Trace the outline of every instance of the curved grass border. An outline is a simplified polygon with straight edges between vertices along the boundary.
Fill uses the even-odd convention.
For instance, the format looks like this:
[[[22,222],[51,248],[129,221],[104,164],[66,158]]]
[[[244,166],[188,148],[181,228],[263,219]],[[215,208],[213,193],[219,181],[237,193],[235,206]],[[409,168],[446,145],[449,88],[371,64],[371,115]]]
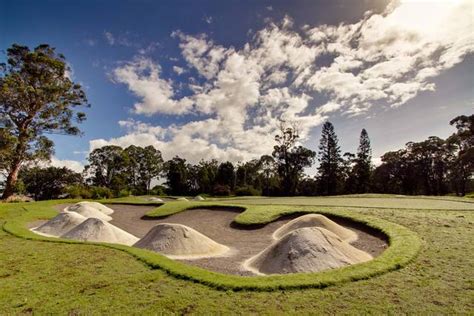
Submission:
[[[150,215],[159,216],[164,216],[190,209],[203,207],[235,207],[246,210],[235,218],[235,221],[243,225],[258,224],[269,222],[285,214],[314,212],[346,218],[364,224],[385,234],[388,238],[389,246],[381,255],[370,261],[341,268],[314,273],[301,273],[281,275],[257,276],[242,276],[230,275],[214,272],[172,260],[155,252],[122,245],[103,243],[82,242],[70,240],[44,237],[36,234],[27,229],[27,223],[39,219],[51,218],[55,213],[51,208],[38,212],[25,212],[14,218],[5,220],[3,227],[5,231],[15,236],[29,240],[61,243],[91,245],[106,247],[126,252],[144,263],[153,269],[160,269],[175,277],[206,285],[219,290],[233,290],[268,291],[288,289],[321,288],[352,281],[367,279],[376,276],[404,267],[415,258],[421,247],[421,242],[417,234],[403,226],[374,217],[350,213],[346,211],[320,211],[316,207],[274,206],[271,211],[263,212],[263,208],[241,205],[232,205],[220,203],[186,202],[172,202],[164,205],[161,210],[157,209]]]

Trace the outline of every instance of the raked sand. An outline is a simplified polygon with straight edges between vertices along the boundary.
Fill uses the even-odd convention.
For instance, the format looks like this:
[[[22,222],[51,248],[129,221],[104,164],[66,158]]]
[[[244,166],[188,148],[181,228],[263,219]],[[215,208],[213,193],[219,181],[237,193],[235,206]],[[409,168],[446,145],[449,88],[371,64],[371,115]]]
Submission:
[[[229,252],[229,248],[212,240],[208,237],[193,229],[184,225],[167,223],[163,223],[155,226],[141,239],[133,246],[143,248],[158,252],[175,259],[195,259],[209,257],[219,256]]]
[[[320,214],[307,214],[292,220],[279,228],[275,231],[273,235],[274,239],[279,239],[288,233],[296,229],[307,227],[321,227],[335,234],[345,241],[350,242],[357,240],[358,236],[355,232],[348,229],[338,224],[324,216]]]
[[[330,231],[320,227],[304,227],[292,231],[275,242],[260,253],[244,262],[244,268],[258,274],[280,274],[323,271],[329,269],[336,268],[367,261],[373,259],[370,255],[352,246],[335,234]]]

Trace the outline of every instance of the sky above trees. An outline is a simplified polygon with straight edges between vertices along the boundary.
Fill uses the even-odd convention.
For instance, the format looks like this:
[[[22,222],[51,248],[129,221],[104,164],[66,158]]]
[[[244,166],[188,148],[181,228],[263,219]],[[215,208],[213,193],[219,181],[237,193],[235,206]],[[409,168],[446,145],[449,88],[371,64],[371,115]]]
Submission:
[[[85,87],[91,106],[81,139],[53,135],[56,151],[52,164],[80,169],[89,151],[104,145],[153,145],[161,151],[165,160],[177,155],[195,163],[202,158],[236,162],[259,157],[272,152],[279,119],[298,122],[301,142],[310,149],[316,150],[324,121],[329,119],[334,125],[343,151],[355,152],[358,145],[360,130],[365,127],[369,133],[375,159],[386,151],[401,148],[407,141],[420,141],[432,135],[446,137],[455,131],[448,123],[454,116],[472,113],[474,106],[473,52],[474,46],[473,3],[469,1],[239,1],[175,1],[156,3],[152,1],[121,1],[117,4],[105,1],[84,1],[72,3],[53,1],[0,1],[0,48],[5,49],[15,42],[31,46],[46,42],[64,54],[72,69],[70,76]]]

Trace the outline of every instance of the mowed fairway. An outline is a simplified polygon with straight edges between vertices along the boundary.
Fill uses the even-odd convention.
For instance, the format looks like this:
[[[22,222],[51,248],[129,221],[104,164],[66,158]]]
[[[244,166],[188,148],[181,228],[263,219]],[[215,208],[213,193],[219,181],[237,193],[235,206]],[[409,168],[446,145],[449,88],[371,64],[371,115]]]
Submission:
[[[194,313],[201,314],[218,313],[264,313],[268,314],[307,313],[413,313],[434,314],[471,313],[474,309],[474,204],[472,200],[452,198],[440,198],[373,196],[353,197],[349,196],[332,198],[244,198],[224,199],[230,203],[288,205],[297,206],[316,205],[322,210],[335,208],[380,218],[405,226],[418,234],[423,243],[419,256],[405,268],[363,281],[352,282],[320,289],[293,290],[266,292],[239,292],[214,290],[206,286],[174,278],[159,270],[152,270],[126,253],[98,246],[66,244],[23,240],[0,230],[0,314],[35,313],[89,314],[94,313],[119,314]],[[34,204],[27,204],[26,210],[21,204],[0,204],[0,223],[22,212],[34,212]],[[58,202],[37,202],[38,207],[44,207]]]

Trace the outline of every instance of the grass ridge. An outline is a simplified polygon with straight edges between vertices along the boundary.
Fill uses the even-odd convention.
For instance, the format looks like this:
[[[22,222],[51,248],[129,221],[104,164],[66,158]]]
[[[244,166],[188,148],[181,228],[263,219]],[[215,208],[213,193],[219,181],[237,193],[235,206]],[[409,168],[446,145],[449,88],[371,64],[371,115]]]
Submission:
[[[207,207],[231,207],[243,210],[235,219],[237,223],[245,225],[268,223],[283,215],[299,212],[309,213],[314,212],[347,218],[362,223],[383,233],[388,236],[389,246],[379,257],[367,262],[337,269],[324,271],[316,273],[303,273],[283,275],[260,276],[248,277],[223,274],[188,265],[171,259],[152,251],[115,244],[82,242],[70,240],[44,237],[33,233],[26,226],[28,222],[40,219],[49,219],[58,213],[51,208],[52,203],[44,205],[30,204],[22,207],[25,211],[6,219],[2,226],[3,230],[17,237],[37,241],[76,244],[106,247],[126,252],[153,269],[160,269],[175,277],[206,285],[219,290],[228,290],[269,291],[287,289],[322,288],[342,283],[366,279],[402,268],[414,260],[421,248],[421,241],[416,233],[401,225],[370,216],[362,215],[340,210],[321,210],[317,207],[278,205],[271,206],[234,204],[210,202],[185,202],[178,201],[166,203],[146,215],[160,217],[171,215],[186,210]]]

